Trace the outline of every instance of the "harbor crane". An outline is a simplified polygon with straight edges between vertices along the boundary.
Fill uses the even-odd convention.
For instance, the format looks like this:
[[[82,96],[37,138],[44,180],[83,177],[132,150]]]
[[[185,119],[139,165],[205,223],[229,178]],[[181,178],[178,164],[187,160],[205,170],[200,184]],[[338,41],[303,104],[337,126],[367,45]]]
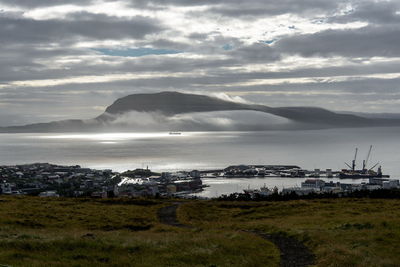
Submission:
[[[366,170],[368,164],[368,160],[369,160],[372,148],[372,146],[371,144],[366,158],[363,162],[363,170]]]
[[[355,149],[355,154],[354,158],[352,162],[352,166],[351,166],[347,163],[345,161],[345,163],[350,169],[354,171],[356,166],[356,161],[358,150],[358,148]]]

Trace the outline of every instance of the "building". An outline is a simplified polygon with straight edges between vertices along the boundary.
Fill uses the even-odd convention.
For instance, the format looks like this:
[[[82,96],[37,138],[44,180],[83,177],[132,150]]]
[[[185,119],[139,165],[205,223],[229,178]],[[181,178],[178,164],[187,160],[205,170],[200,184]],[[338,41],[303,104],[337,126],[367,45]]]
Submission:
[[[301,188],[311,188],[315,190],[320,190],[325,186],[325,182],[323,180],[319,179],[308,179],[304,181],[306,182],[302,182],[301,184]]]

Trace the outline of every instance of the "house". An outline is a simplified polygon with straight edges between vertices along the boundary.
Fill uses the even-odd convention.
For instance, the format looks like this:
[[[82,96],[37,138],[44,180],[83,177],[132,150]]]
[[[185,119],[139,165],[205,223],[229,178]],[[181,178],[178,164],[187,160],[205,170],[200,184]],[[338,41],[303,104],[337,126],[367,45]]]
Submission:
[[[316,190],[320,190],[325,186],[325,182],[323,180],[319,179],[308,179],[304,181],[306,182],[302,182],[301,185],[302,188],[311,188]]]
[[[387,181],[384,181],[382,187],[383,185],[383,189],[390,189],[399,188],[399,180],[391,180]]]

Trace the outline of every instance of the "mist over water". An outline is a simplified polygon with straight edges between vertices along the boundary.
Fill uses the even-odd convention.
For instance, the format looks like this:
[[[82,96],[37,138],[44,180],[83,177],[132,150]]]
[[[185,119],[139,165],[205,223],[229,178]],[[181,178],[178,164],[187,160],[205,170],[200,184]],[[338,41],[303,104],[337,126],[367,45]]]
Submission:
[[[248,111],[244,110],[238,111],[229,111],[195,112],[178,114],[171,116],[165,115],[159,112],[141,112],[133,111],[115,115],[107,113],[107,117],[112,119],[106,125],[112,129],[129,129],[126,131],[137,131],[141,132],[146,131],[167,131],[171,130],[180,131],[244,131],[261,131],[292,128],[297,127],[287,119],[279,116],[257,111]]]
[[[400,128],[360,128],[356,129],[348,129],[293,131],[219,132],[184,132],[180,135],[171,135],[167,132],[133,133],[80,133],[0,134],[0,164],[15,164],[37,162],[49,162],[61,164],[77,164],[94,168],[106,168],[120,171],[149,165],[154,170],[208,169],[219,168],[234,164],[295,164],[307,169],[320,168],[326,168],[339,169],[344,168],[344,162],[350,162],[353,158],[355,146],[359,148],[359,165],[366,155],[370,145],[374,145],[370,160],[371,165],[379,161],[385,171],[394,175],[400,175]]]
[[[315,168],[339,170],[345,167],[344,162],[350,162],[354,155],[355,146],[359,148],[358,165],[365,158],[370,144],[374,146],[370,160],[369,167],[378,162],[382,165],[385,174],[390,174],[392,178],[400,178],[400,128],[360,128],[356,129],[313,130],[303,131],[267,131],[245,132],[184,132],[180,135],[171,135],[167,132],[135,133],[104,133],[92,134],[88,133],[42,134],[0,134],[0,165],[40,162],[48,162],[58,164],[77,164],[87,167],[120,171],[149,166],[152,170],[163,171],[222,168],[235,164],[293,164],[310,170]],[[246,187],[250,184],[256,188],[265,183],[271,185],[271,178],[255,179],[251,182],[230,180],[226,181],[220,181],[214,180],[215,183],[224,183],[233,189]],[[288,180],[282,184],[280,180],[276,182],[277,187],[295,185],[302,181]],[[209,194],[215,194],[215,190]]]

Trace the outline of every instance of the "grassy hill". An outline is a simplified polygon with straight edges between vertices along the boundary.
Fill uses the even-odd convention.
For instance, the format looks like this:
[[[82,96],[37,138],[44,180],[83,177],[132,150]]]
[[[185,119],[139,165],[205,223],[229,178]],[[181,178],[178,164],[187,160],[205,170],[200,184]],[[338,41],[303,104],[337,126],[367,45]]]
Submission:
[[[341,199],[301,200],[278,202],[183,201],[176,212],[179,222],[190,227],[176,227],[160,223],[157,214],[160,208],[170,205],[177,200],[115,199],[62,199],[27,197],[10,197],[0,196],[0,265],[17,266],[279,266],[280,258],[279,249],[271,242],[253,234],[254,231],[266,233],[278,233],[299,239],[316,255],[316,266],[397,266],[400,261],[400,200],[362,199]]]

